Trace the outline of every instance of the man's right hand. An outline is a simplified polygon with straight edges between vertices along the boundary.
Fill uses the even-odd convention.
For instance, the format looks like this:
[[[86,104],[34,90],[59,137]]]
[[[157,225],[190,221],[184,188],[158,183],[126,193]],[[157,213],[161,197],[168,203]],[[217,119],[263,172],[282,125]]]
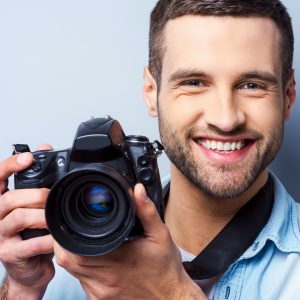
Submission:
[[[4,299],[32,299],[38,299],[42,298],[48,284],[54,275],[54,267],[52,262],[53,250],[53,240],[50,234],[26,240],[22,240],[19,233],[26,228],[46,228],[46,224],[44,212],[45,201],[49,190],[45,189],[28,189],[8,191],[8,177],[14,173],[24,170],[32,164],[33,158],[32,153],[21,153],[13,156],[0,163],[0,259],[6,270],[7,274],[4,285],[1,292],[8,286]]]

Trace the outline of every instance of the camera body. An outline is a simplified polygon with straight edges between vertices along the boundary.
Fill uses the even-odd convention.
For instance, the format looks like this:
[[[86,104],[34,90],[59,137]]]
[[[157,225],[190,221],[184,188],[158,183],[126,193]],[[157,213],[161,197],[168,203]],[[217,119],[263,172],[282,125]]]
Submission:
[[[147,137],[143,136],[125,135],[119,122],[110,117],[94,118],[80,124],[71,148],[60,150],[33,152],[34,162],[29,168],[15,175],[15,188],[19,189],[30,188],[51,188],[47,198],[45,210],[47,226],[54,239],[67,250],[79,255],[87,256],[102,255],[115,249],[126,240],[134,239],[144,232],[135,212],[133,197],[133,189],[136,183],[141,183],[145,186],[148,196],[154,203],[161,217],[163,216],[163,203],[161,182],[157,162],[157,157],[163,149],[158,141],[150,143]],[[23,238],[29,238],[45,233],[41,231],[26,229],[23,233]],[[30,151],[28,146],[17,144],[13,154]]]

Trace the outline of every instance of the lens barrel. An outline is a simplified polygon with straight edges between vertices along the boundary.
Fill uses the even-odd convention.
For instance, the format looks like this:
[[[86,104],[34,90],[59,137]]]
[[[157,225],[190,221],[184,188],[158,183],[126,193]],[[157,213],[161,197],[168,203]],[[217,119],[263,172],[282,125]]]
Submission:
[[[95,256],[104,254],[110,252],[120,246],[127,238],[135,222],[135,210],[133,202],[133,192],[131,187],[125,178],[113,168],[106,165],[98,165],[97,168],[81,169],[74,170],[70,172],[54,184],[48,196],[46,204],[46,221],[50,232],[55,240],[65,249],[78,255],[87,256]]]

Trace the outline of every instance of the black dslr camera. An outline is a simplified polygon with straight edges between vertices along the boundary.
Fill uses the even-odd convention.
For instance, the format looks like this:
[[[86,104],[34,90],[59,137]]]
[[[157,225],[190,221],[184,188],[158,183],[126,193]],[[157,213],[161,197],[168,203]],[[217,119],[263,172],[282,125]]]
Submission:
[[[15,175],[15,188],[19,189],[30,188],[51,188],[46,204],[45,211],[48,228],[54,239],[65,249],[78,255],[89,256],[102,255],[115,249],[126,240],[133,239],[143,233],[143,229],[136,215],[133,200],[133,188],[136,183],[143,183],[151,200],[154,202],[161,218],[163,214],[163,207],[162,190],[157,162],[157,157],[163,149],[160,143],[156,141],[152,143],[144,136],[125,135],[118,121],[110,117],[94,118],[80,124],[72,147],[64,150],[42,151],[33,152],[34,162],[31,167]],[[38,229],[34,230],[27,229],[20,234],[26,239],[46,233]],[[16,144],[14,154],[29,151],[28,145]]]

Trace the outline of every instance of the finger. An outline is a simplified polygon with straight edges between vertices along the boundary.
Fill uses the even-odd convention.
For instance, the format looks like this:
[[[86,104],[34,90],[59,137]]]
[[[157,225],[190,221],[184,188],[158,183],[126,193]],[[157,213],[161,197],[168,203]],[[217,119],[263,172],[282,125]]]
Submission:
[[[36,256],[42,254],[48,254],[53,253],[53,239],[51,235],[50,234],[44,236],[32,238],[27,240],[22,241],[19,245],[18,254],[19,258],[23,258]]]
[[[53,150],[53,149],[52,145],[48,144],[42,144],[38,146],[37,149],[41,151],[46,150]]]
[[[46,223],[44,209],[31,209],[19,208],[14,210],[3,219],[0,223],[0,233],[2,237],[9,237],[14,236],[25,229],[38,229],[47,228]]]
[[[33,158],[32,154],[28,152],[24,152],[26,153],[17,154],[12,156],[5,160],[1,162],[0,163],[0,181],[6,181],[13,173],[18,172],[27,168],[32,164]]]
[[[144,229],[144,236],[154,236],[163,230],[165,230],[165,226],[162,221],[159,215],[155,205],[149,198],[146,193],[144,186],[141,184],[136,184],[134,191],[134,198],[136,209],[136,213],[138,217],[141,222]]]
[[[41,189],[25,189],[8,191],[0,197],[0,220],[4,218],[8,214],[12,211],[17,208],[44,208],[47,196],[49,192],[49,189],[43,188]]]
[[[112,253],[107,254],[102,256],[80,256],[70,252],[61,247],[55,240],[54,242],[54,249],[55,257],[57,264],[67,269],[71,269],[78,272],[82,268],[87,268],[89,267],[94,268],[98,267],[99,268],[109,268],[117,264],[116,256],[112,255]],[[124,254],[121,258],[124,259]]]
[[[53,239],[51,235],[49,233],[49,235],[37,237],[26,240],[21,240],[17,242],[12,243],[11,245],[6,247],[7,252],[9,253],[2,253],[2,257],[5,262],[9,262],[9,260],[22,260],[39,255],[44,254],[49,254],[53,253]]]

